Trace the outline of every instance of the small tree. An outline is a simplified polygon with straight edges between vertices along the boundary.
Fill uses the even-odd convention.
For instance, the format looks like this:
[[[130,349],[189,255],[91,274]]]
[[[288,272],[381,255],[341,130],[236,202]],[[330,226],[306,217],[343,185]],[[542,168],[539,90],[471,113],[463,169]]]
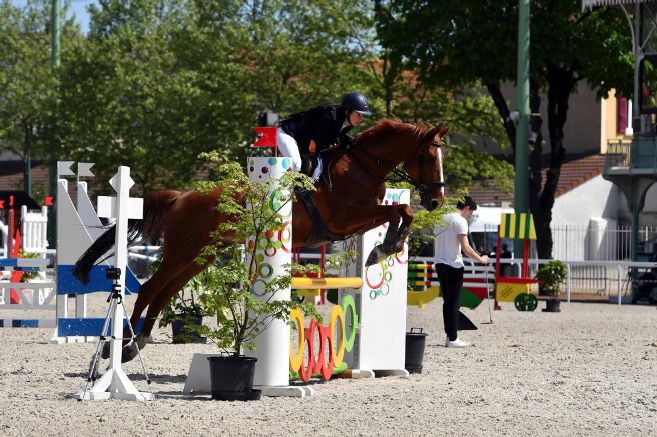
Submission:
[[[192,328],[212,341],[225,353],[238,357],[243,349],[254,350],[256,336],[276,319],[289,321],[289,314],[293,308],[302,307],[302,311],[316,319],[322,319],[310,303],[301,304],[294,289],[290,300],[273,300],[276,291],[291,286],[291,265],[284,266],[284,272],[264,284],[263,299],[255,298],[251,291],[258,278],[257,272],[259,253],[272,248],[281,249],[281,241],[273,241],[267,236],[274,230],[282,229],[284,224],[277,212],[271,210],[269,201],[273,180],[261,184],[251,182],[237,163],[225,162],[216,152],[201,154],[201,158],[220,163],[215,180],[198,182],[195,187],[202,192],[208,192],[220,187],[217,205],[217,211],[228,219],[220,224],[212,234],[212,243],[206,246],[197,260],[202,266],[216,260],[204,273],[205,289],[199,298],[206,314],[215,318],[217,326]],[[307,189],[314,189],[306,176],[289,172],[278,181],[281,195],[278,199],[281,206],[292,201],[292,194],[297,186]],[[253,243],[244,246],[247,239]]]

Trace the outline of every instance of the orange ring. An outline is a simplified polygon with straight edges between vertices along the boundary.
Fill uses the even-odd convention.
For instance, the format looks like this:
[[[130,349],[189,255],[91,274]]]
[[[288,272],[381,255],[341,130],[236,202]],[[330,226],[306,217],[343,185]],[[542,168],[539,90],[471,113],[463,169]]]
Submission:
[[[317,327],[317,324],[314,319],[311,319],[310,323],[308,328],[305,328],[305,340],[308,350],[308,364],[305,368],[302,363],[300,367],[299,372],[300,379],[304,382],[308,382],[312,375],[315,366],[314,357],[314,332]]]
[[[345,335],[345,322],[344,311],[340,305],[335,305],[332,309],[329,319],[330,336],[332,343],[332,359],[335,366],[342,364],[344,358],[346,338]],[[340,323],[338,325],[340,329],[339,343],[339,347],[336,347],[337,342],[333,341],[333,336],[335,332],[336,324],[339,319]],[[338,352],[336,356],[334,353],[337,348]]]
[[[300,368],[303,361],[304,333],[304,321],[302,311],[298,308],[293,308],[290,313],[290,321],[296,322],[296,327],[299,335],[296,354],[293,356],[293,349],[290,343],[289,361],[290,371],[297,372]]]

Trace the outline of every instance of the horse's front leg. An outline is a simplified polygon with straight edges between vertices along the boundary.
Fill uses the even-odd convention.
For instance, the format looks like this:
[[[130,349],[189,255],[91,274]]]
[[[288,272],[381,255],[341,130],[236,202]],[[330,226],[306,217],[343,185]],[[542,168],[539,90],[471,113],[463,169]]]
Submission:
[[[348,207],[349,215],[344,217],[344,222],[349,223],[353,230],[344,232],[346,234],[358,231],[363,232],[372,229],[385,223],[390,223],[383,242],[375,247],[370,253],[366,261],[366,266],[370,266],[378,263],[387,257],[400,251],[408,235],[409,229],[414,217],[412,209],[409,205],[366,205],[360,206],[359,205]],[[341,220],[336,218],[336,225]]]
[[[366,266],[370,266],[380,262],[389,256],[397,253],[401,251],[406,240],[414,217],[412,209],[409,205],[395,205],[391,212],[391,217],[389,221],[389,226],[383,242],[375,247],[370,253],[366,261]]]

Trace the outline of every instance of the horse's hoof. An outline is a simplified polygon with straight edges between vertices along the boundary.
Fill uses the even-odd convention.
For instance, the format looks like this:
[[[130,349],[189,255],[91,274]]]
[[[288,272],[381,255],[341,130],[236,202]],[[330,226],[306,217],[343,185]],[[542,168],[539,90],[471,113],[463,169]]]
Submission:
[[[132,342],[122,348],[122,353],[121,362],[124,363],[128,362],[132,360],[138,355],[139,351],[138,345],[134,342]]]
[[[380,246],[376,246],[371,252],[368,257],[366,261],[365,266],[368,267],[377,264],[386,258],[387,256],[380,248]]]
[[[101,354],[101,358],[104,359],[109,359],[110,357],[110,342],[105,342],[103,345]]]
[[[140,332],[136,337],[135,341],[139,349],[140,350],[144,348],[146,344],[150,342],[152,343],[152,337],[150,336],[143,336]],[[151,341],[148,340],[150,339]]]

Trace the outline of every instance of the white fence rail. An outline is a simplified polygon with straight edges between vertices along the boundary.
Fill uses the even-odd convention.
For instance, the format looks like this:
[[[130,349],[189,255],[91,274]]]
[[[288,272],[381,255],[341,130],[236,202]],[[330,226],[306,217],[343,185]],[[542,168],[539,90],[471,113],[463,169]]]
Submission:
[[[631,227],[610,225],[602,228],[594,226],[570,226],[553,224],[551,227],[553,243],[552,257],[555,259],[585,261],[589,260],[604,261],[629,260],[631,256]],[[638,229],[638,242],[639,253],[647,257],[657,252],[657,227],[643,226]],[[497,226],[484,226],[485,233],[471,234],[474,249],[483,247],[486,252],[492,251],[497,242]],[[530,251],[535,257],[536,253],[535,242],[532,241]],[[508,246],[512,248],[511,240],[505,240]]]

